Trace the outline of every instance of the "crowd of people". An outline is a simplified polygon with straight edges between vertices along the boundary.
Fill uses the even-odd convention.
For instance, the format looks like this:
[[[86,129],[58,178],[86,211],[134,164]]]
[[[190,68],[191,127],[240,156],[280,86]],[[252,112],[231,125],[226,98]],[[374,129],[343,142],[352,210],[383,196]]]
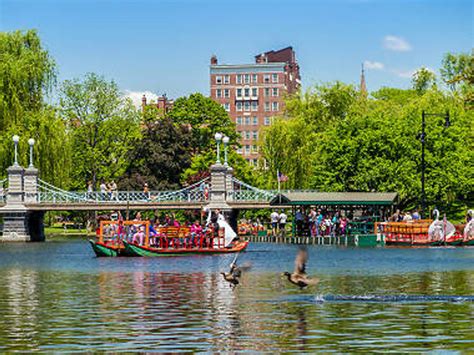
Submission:
[[[176,239],[183,239],[178,242],[191,247],[206,247],[213,246],[226,247],[238,236],[227,223],[224,215],[220,210],[216,209],[215,211],[206,210],[208,215],[205,223],[200,223],[199,220],[180,222],[174,214],[166,214],[163,216],[155,216],[152,220],[143,219],[141,213],[137,212],[130,224],[123,224],[124,219],[120,212],[112,213],[107,219],[120,222],[115,224],[106,224],[106,229],[101,232],[110,238],[124,239],[129,242],[140,245],[144,245],[146,237],[148,224],[149,246],[158,246],[161,237],[166,237],[169,241],[173,242],[173,238],[168,238],[171,234],[175,235]],[[173,228],[175,233],[170,232]],[[178,231],[183,231],[183,233],[178,233]]]
[[[296,235],[301,236],[309,236],[314,237],[318,236],[345,235],[349,219],[339,211],[335,211],[335,212],[312,208],[306,214],[299,208],[294,215],[294,219],[296,227]],[[282,209],[280,213],[275,209],[270,215],[270,221],[273,236],[286,236],[286,226],[288,221],[288,217]]]

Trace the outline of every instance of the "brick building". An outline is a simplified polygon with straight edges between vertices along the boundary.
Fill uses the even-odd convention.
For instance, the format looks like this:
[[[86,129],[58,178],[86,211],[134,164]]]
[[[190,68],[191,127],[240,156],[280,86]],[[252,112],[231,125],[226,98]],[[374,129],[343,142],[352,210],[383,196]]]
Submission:
[[[259,156],[257,149],[257,143],[261,127],[271,124],[273,116],[282,115],[284,108],[284,95],[297,92],[301,84],[298,64],[292,46],[276,51],[271,51],[255,56],[255,63],[235,65],[219,64],[216,56],[211,56],[210,75],[210,96],[224,107],[235,124],[241,136],[242,148],[238,151],[250,162],[255,165]]]
[[[166,94],[162,94],[164,95],[157,97],[156,102],[153,102],[153,105],[154,105],[164,114],[168,113],[173,107],[175,101],[171,99],[171,100],[167,98]],[[145,106],[152,104],[152,103],[148,103],[147,100],[146,95],[142,95],[142,110],[143,110]]]

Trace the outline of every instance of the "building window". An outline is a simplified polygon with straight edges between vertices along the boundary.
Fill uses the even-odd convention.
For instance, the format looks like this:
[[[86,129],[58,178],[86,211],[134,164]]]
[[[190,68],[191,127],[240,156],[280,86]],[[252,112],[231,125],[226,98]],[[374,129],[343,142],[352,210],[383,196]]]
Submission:
[[[245,88],[244,91],[244,95],[245,97],[249,97],[250,95],[250,89],[249,88]]]
[[[264,124],[265,126],[269,126],[271,121],[270,122],[270,117],[264,117]]]
[[[238,88],[236,92],[236,96],[238,97],[242,97],[242,89],[240,88]]]
[[[245,131],[241,131],[240,133],[243,140],[245,137]]]
[[[278,111],[279,109],[279,103],[277,102],[273,102],[272,105],[272,111]]]
[[[257,97],[258,95],[258,88],[252,88],[252,95],[253,97]]]
[[[255,159],[253,161],[254,166],[257,167],[258,167],[258,161],[259,160]]]
[[[273,97],[277,97],[278,95],[278,88],[273,88],[272,91],[272,95]]]
[[[230,96],[230,90],[228,89],[224,89],[224,96],[225,98],[229,98]]]
[[[258,150],[257,145],[252,145],[252,152],[256,152],[254,153],[258,152]]]
[[[264,77],[264,83],[270,83],[270,76],[269,74],[265,74]]]
[[[222,84],[222,76],[216,76],[215,79],[216,80],[216,84]]]
[[[270,95],[270,88],[265,88],[264,91],[264,95],[265,97],[269,97]]]
[[[238,154],[242,154],[242,148],[238,148],[237,151]]]
[[[257,140],[258,138],[258,132],[257,131],[253,131],[252,134],[252,139]]]
[[[249,155],[250,153],[250,145],[246,145],[245,148],[245,155]]]
[[[249,84],[250,82],[250,74],[244,74],[244,82],[245,84]]]
[[[216,89],[216,96],[217,98],[221,98],[222,96],[222,89]]]
[[[253,116],[252,120],[252,124],[254,125],[258,125],[258,117],[257,116]]]
[[[270,104],[269,102],[265,102],[264,106],[264,110],[268,112],[269,110],[270,112]]]
[[[257,83],[258,82],[258,78],[257,74],[253,74],[252,77],[252,81],[253,83]]]
[[[242,82],[242,76],[243,75],[239,74],[236,76],[236,82],[237,84],[241,84]]]
[[[237,102],[236,105],[236,110],[238,111],[242,111],[242,102]]]
[[[246,125],[250,125],[250,117],[246,116],[248,117],[245,117],[245,123]]]
[[[226,111],[230,111],[230,104],[228,103],[224,103],[223,106]]]
[[[274,73],[273,75],[272,73],[272,82],[274,83],[278,83],[278,74]]]
[[[230,82],[230,77],[229,75],[225,75],[224,78],[224,84],[229,84]]]
[[[251,137],[251,132],[250,131],[246,131],[245,134],[245,139],[249,140]]]
[[[237,116],[236,120],[236,124],[238,125],[242,125],[242,117],[241,116]]]
[[[258,101],[252,101],[251,106],[252,106],[251,110],[254,111],[258,111]]]
[[[244,104],[244,111],[250,111],[250,103],[249,101],[245,101]]]

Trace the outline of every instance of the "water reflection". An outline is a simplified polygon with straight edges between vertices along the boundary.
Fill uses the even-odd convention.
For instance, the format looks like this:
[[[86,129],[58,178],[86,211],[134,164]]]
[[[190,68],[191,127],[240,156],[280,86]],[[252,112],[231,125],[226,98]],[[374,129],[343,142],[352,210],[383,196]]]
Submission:
[[[392,349],[399,352],[416,352],[433,349],[469,351],[472,347],[474,277],[471,270],[409,272],[401,274],[385,272],[371,275],[327,272],[324,268],[312,270],[321,281],[317,288],[303,293],[289,285],[272,270],[263,266],[267,261],[264,253],[253,260],[255,270],[244,275],[241,285],[233,292],[217,272],[228,262],[218,258],[186,259],[170,259],[166,261],[87,259],[78,253],[77,260],[71,257],[74,268],[54,270],[42,259],[36,269],[11,263],[0,268],[0,351],[124,351],[139,350],[162,351],[182,350],[215,352],[244,350],[262,352],[294,351],[299,352],[365,352]],[[86,266],[92,262],[98,263],[93,271]],[[457,301],[449,296],[471,296]],[[185,261],[190,263],[185,268],[181,265]],[[76,268],[82,262],[84,267]],[[430,295],[424,298],[416,295]]]

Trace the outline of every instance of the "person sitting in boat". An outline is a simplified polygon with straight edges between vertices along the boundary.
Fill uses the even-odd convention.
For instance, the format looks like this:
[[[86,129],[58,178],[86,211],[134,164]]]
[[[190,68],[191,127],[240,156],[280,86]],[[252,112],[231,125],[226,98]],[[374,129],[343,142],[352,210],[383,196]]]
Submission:
[[[145,226],[141,225],[138,229],[138,231],[133,235],[132,239],[132,243],[140,245],[144,245],[145,237]]]
[[[198,223],[200,222],[196,220],[190,227],[190,237],[189,242],[191,246],[195,246],[200,237],[202,233],[202,226]]]

